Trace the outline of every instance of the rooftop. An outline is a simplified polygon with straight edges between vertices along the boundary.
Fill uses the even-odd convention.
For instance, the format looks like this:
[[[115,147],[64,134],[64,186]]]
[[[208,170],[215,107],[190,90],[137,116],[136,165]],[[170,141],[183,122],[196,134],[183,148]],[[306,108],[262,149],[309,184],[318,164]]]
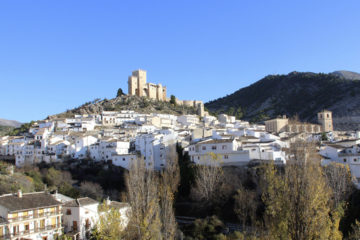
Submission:
[[[7,194],[0,196],[0,205],[4,207],[10,211],[10,212],[14,212],[22,210],[33,209],[61,205],[62,203],[56,200],[55,200],[53,196],[47,193],[43,192],[35,192],[33,193],[24,193],[21,198],[20,196],[19,198],[17,194]]]
[[[63,206],[68,207],[76,207],[85,206],[89,205],[98,204],[98,201],[95,200],[88,197],[83,197],[85,198],[81,198],[75,199],[64,204],[66,205]]]

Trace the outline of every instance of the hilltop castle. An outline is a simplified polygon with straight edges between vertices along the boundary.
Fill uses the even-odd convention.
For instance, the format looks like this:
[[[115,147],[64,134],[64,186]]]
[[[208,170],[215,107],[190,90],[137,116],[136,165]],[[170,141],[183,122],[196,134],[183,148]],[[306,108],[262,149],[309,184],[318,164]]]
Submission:
[[[132,72],[132,75],[128,77],[128,95],[135,95],[141,97],[148,97],[148,98],[160,101],[170,101],[170,99],[166,97],[167,91],[166,86],[159,84],[147,83],[146,79],[147,77],[146,71],[140,69]],[[196,108],[200,116],[206,115],[204,109],[204,105],[202,101],[192,100],[182,100],[176,99],[176,105],[182,105]]]
[[[128,81],[128,94],[131,95],[142,96],[146,97],[160,101],[166,101],[166,87],[159,84],[147,83],[146,80],[146,70],[142,70],[138,69],[140,70],[133,71],[131,76],[129,76]]]

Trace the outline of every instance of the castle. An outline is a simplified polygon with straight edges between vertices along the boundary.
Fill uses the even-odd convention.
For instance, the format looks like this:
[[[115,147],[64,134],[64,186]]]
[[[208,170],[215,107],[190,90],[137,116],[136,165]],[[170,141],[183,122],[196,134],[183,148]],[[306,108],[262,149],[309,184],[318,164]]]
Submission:
[[[138,69],[140,70],[133,71],[131,76],[129,76],[128,81],[128,94],[131,95],[142,96],[146,97],[160,101],[166,101],[166,87],[159,84],[147,83],[146,80],[146,71],[144,70]]]
[[[170,98],[166,97],[167,91],[166,86],[163,86],[160,84],[147,83],[146,79],[147,77],[146,71],[140,69],[132,72],[132,75],[128,77],[128,95],[135,95],[141,97],[148,97],[148,98],[160,101],[170,101]],[[182,106],[187,106],[196,108],[200,116],[203,116],[207,114],[204,110],[204,105],[202,101],[192,100],[182,100],[176,99],[176,104]]]

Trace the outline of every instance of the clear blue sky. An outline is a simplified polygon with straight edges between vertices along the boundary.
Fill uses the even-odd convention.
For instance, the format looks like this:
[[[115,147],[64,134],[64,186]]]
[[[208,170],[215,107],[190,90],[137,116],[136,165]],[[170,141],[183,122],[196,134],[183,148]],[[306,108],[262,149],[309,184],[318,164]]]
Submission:
[[[36,1],[1,0],[0,5],[0,81],[1,85],[0,102],[0,118],[12,119],[24,122],[44,118],[49,115],[61,112],[96,98],[113,98],[120,87],[127,92],[127,78],[131,71],[140,68],[147,70],[149,82],[162,83],[168,87],[168,95],[173,94],[181,99],[197,99],[208,101],[231,93],[256,81],[269,74],[282,74],[295,71],[331,72],[335,70],[348,70],[360,72],[360,1],[304,0],[295,1],[257,0],[196,1],[192,0],[164,1],[94,1],[86,0]]]

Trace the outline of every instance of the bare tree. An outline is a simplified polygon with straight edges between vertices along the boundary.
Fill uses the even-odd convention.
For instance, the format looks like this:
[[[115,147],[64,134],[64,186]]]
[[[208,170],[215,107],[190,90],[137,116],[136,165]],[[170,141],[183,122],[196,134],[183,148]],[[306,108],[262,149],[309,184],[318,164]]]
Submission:
[[[146,169],[145,162],[140,158],[138,158],[132,162],[129,172],[126,177],[126,181],[128,193],[128,200],[131,206],[131,218],[127,232],[129,239],[138,239],[145,240],[150,239],[161,239],[161,222],[159,217],[160,211],[158,193],[158,180],[154,171]]]
[[[163,239],[174,239],[176,234],[177,226],[174,211],[174,206],[175,192],[177,191],[180,180],[179,168],[178,163],[178,157],[176,151],[175,145],[173,144],[167,148],[166,159],[166,165],[164,169],[160,172],[159,181],[159,188],[160,212],[160,218],[162,225],[161,231]]]
[[[257,196],[256,191],[245,189],[242,185],[238,190],[235,196],[234,195],[235,205],[234,210],[242,224],[244,230],[247,222],[250,220],[251,224],[254,225],[256,218],[257,203],[256,198]]]
[[[335,208],[339,206],[339,204],[346,200],[349,196],[351,193],[353,189],[352,178],[350,170],[348,165],[344,165],[339,163],[334,163],[334,162],[324,167],[325,174],[327,181],[328,184],[332,190],[332,197],[334,205]]]
[[[216,154],[211,154],[211,159],[205,163],[196,166],[195,185],[191,191],[191,195],[195,200],[200,201],[206,205],[213,205],[216,201],[218,192],[220,188],[221,182],[223,175],[223,171],[219,164],[219,158]]]
[[[103,196],[103,190],[101,186],[97,183],[89,182],[90,181],[85,181],[81,183],[80,188],[80,193],[85,196],[98,200],[102,200],[101,199]]]

